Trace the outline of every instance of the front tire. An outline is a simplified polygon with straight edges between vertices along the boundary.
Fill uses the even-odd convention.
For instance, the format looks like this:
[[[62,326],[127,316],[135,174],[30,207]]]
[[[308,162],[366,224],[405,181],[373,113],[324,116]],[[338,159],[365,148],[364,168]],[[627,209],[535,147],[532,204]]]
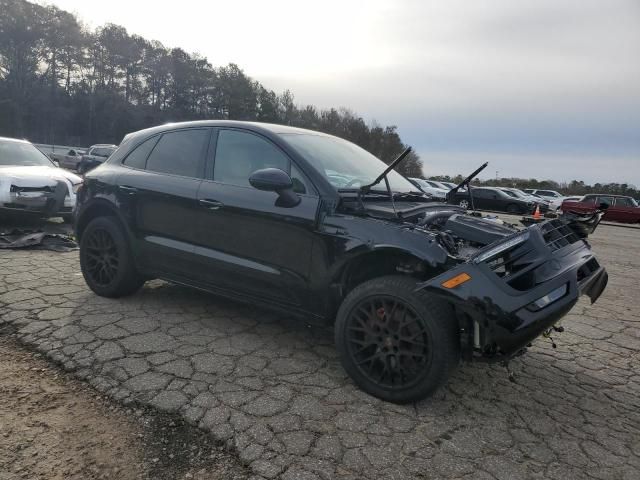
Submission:
[[[461,200],[458,205],[466,210],[470,209],[469,208],[469,202],[466,200]]]
[[[144,279],[140,276],[135,267],[125,233],[122,227],[115,217],[106,216],[93,219],[87,226],[82,235],[80,246],[80,262],[82,273],[87,284],[97,295],[114,298],[133,294],[143,285]]]
[[[509,204],[506,209],[508,213],[513,214],[518,214],[520,213],[520,209],[517,205],[513,204]]]
[[[373,279],[360,285],[347,295],[338,312],[335,327],[335,341],[344,368],[358,386],[366,392],[383,400],[403,404],[417,401],[430,395],[442,385],[459,362],[460,357],[457,319],[450,305],[422,291],[415,292],[416,280],[410,277],[396,276],[386,276]]]

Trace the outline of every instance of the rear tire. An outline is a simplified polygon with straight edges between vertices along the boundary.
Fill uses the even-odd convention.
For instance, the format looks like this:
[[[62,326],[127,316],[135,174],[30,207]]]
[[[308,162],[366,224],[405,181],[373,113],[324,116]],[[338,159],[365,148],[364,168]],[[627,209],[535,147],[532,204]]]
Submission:
[[[93,219],[87,226],[82,235],[80,245],[80,263],[82,272],[87,284],[97,295],[114,298],[133,294],[143,285],[144,279],[140,276],[135,267],[126,235],[122,227],[115,217],[106,216]]]
[[[418,401],[428,396],[443,385],[460,361],[459,328],[453,309],[449,304],[423,291],[415,291],[417,281],[411,277],[395,276],[386,276],[370,280],[358,286],[348,294],[339,309],[335,326],[335,341],[344,368],[358,386],[366,392],[383,400],[401,404]]]

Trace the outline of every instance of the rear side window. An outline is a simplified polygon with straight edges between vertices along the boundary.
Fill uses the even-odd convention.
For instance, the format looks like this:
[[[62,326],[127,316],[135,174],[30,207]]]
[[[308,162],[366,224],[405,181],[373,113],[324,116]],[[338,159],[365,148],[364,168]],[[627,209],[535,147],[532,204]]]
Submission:
[[[104,147],[98,147],[94,149],[93,148],[91,154],[95,156],[108,157],[116,150],[114,148]]]
[[[618,197],[615,201],[616,206],[627,207],[633,207],[634,205],[631,199],[630,198],[622,197]]]
[[[134,168],[141,169],[145,168],[147,158],[158,140],[159,136],[155,136],[145,141],[133,150],[126,158],[123,163],[128,166]]]
[[[146,169],[155,172],[196,178],[200,177],[210,133],[209,129],[189,129],[163,134],[147,160]]]
[[[289,173],[290,169],[290,162],[287,156],[276,147],[268,141],[254,134],[235,130],[220,130],[217,142],[214,169],[214,180],[226,184],[242,186],[250,186],[249,178],[254,171],[266,168],[277,168]]]

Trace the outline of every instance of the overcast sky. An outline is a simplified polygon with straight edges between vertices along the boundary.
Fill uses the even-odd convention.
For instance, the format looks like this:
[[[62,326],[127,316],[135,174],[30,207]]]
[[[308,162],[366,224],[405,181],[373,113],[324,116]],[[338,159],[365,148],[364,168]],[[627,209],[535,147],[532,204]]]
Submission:
[[[640,186],[640,0],[499,0],[489,1],[399,0],[377,1],[333,0],[313,1],[291,0],[180,1],[136,0],[52,0],[57,6],[74,12],[92,28],[110,21],[124,26],[132,33],[205,55],[214,66],[234,62],[267,87],[279,91],[291,88],[297,103],[323,107],[344,106],[384,125],[397,125],[404,141],[416,149],[425,163],[425,175],[468,173],[485,160],[491,162],[483,176],[530,177],[542,179],[627,182]]]

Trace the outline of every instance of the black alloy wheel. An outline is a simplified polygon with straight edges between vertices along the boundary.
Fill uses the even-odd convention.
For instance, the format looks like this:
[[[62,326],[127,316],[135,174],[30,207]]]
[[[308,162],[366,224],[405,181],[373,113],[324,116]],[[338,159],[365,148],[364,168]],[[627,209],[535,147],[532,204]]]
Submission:
[[[347,346],[349,353],[362,373],[371,381],[388,388],[412,386],[419,378],[421,372],[431,363],[430,338],[423,321],[409,304],[398,298],[387,296],[365,298],[352,312],[347,329]]]
[[[114,240],[108,231],[101,229],[93,229],[90,233],[85,243],[87,267],[87,272],[95,283],[102,286],[107,286],[113,282],[117,276],[119,264],[119,254]]]
[[[136,269],[124,229],[122,225],[115,217],[109,216],[95,218],[90,221],[81,236],[80,247],[80,263],[82,272],[87,284],[96,294],[106,297],[118,297],[132,294],[142,286],[144,280]]]
[[[448,304],[428,293],[416,289],[417,279],[407,276],[394,275],[375,278],[358,285],[347,295],[338,311],[335,327],[335,339],[343,367],[358,386],[366,392],[384,400],[399,403],[407,403],[417,401],[429,395],[442,385],[458,364],[460,357],[460,346],[458,322],[452,307]]]

